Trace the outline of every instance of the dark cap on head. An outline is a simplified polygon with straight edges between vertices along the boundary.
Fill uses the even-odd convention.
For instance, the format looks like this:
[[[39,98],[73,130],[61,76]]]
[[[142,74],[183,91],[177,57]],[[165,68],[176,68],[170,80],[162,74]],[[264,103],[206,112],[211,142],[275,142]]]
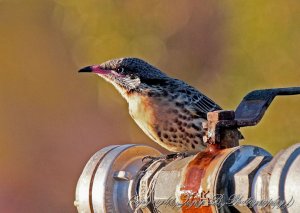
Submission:
[[[137,75],[141,80],[144,79],[153,79],[166,77],[166,75],[158,69],[145,61],[138,58],[134,58],[126,57],[127,58],[122,58],[114,59],[107,61],[101,64],[100,65],[101,68],[106,69],[118,71],[116,70],[120,69],[124,69],[125,73]]]

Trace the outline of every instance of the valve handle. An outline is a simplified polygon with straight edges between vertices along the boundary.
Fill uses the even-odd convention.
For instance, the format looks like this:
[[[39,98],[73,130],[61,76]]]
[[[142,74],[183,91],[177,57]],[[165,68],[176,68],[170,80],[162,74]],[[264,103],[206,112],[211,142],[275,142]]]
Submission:
[[[262,118],[265,112],[276,96],[289,95],[295,95],[300,94],[300,87],[291,87],[287,88],[277,88],[271,89],[255,90],[247,94],[237,108],[235,112],[235,118],[237,127],[253,126],[257,124]]]

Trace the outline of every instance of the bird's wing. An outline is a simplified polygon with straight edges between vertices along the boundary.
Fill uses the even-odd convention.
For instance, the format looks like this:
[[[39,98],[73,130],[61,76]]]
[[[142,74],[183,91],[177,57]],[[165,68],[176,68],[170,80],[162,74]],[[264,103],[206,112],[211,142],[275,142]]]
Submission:
[[[206,119],[206,114],[209,112],[217,110],[221,110],[222,108],[209,98],[201,93],[190,85],[185,84],[185,86],[180,88],[179,90],[185,97],[187,101],[188,102],[187,107],[193,114],[198,115],[201,117],[205,117]]]
[[[193,112],[200,117],[208,119],[207,118],[207,113],[212,111],[221,110],[222,110],[222,108],[209,98],[202,94],[192,87],[190,91],[190,92],[193,91],[192,93],[193,95],[187,97],[192,97],[190,98],[190,102],[191,104],[189,106],[191,111]],[[238,136],[240,140],[241,140],[245,139],[241,132],[239,130],[238,132],[239,136]]]
[[[198,92],[192,96],[191,101],[192,104],[196,109],[202,111],[200,112],[205,112],[205,113],[217,110],[221,110],[221,107],[219,106],[214,102],[210,99],[204,95]]]
[[[201,93],[193,87],[180,80],[176,79],[155,79],[151,81],[148,79],[146,83],[151,85],[152,87],[157,86],[159,87],[157,88],[164,88],[168,90],[166,91],[172,91],[173,93],[176,97],[174,101],[179,105],[185,108],[194,115],[202,118],[206,118],[207,117],[207,113],[213,111],[217,110],[221,110],[222,108],[213,101]]]

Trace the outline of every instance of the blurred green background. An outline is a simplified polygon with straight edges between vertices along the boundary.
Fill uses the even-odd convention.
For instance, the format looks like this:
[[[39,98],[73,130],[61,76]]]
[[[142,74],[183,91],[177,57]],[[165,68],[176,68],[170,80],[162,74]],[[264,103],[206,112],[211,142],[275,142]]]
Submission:
[[[234,109],[246,93],[253,89],[274,87],[295,86],[300,85],[300,1],[286,0],[263,1],[257,0],[241,1],[237,0],[221,1],[203,0],[199,1],[159,0],[148,1],[128,0],[0,0],[0,61],[1,65],[0,88],[0,212],[76,212],[73,206],[74,194],[77,180],[84,166],[91,155],[101,148],[110,144],[136,143],[153,145],[129,117],[125,102],[110,85],[93,75],[76,73],[79,68],[86,65],[100,63],[111,58],[126,56],[134,56],[142,58],[154,64],[171,75],[184,80],[198,88],[226,109]],[[299,116],[300,96],[277,98],[262,121],[258,126],[242,130],[246,139],[243,143],[261,146],[274,153],[300,140],[300,121]]]

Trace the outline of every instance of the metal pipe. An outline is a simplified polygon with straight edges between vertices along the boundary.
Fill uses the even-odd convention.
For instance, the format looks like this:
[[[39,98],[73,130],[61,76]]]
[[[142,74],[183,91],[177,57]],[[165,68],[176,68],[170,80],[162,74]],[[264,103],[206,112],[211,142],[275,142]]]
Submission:
[[[147,155],[158,156],[159,152],[151,147],[140,145],[127,145],[106,147],[95,154],[89,161],[85,167],[77,185],[75,202],[78,212],[84,213],[93,212],[109,213],[150,212],[174,213],[181,212],[286,212],[298,213],[300,209],[300,160],[300,144],[296,144],[272,157],[265,149],[253,146],[241,146],[224,149],[219,149],[214,145],[209,146],[208,149],[195,155],[181,159],[167,160],[155,160],[151,162],[142,162],[143,157]]]
[[[97,152],[89,161],[85,167],[79,179],[76,190],[76,199],[74,203],[79,213],[122,213],[139,212],[194,213],[199,212],[203,213],[246,212],[271,213],[284,212],[296,213],[300,212],[300,157],[300,144],[296,144],[280,152],[273,157],[264,149],[253,146],[238,146],[240,137],[238,127],[255,126],[261,119],[274,98],[278,95],[291,95],[300,94],[300,86],[291,88],[283,88],[259,90],[253,91],[246,95],[235,111],[222,110],[208,113],[207,117],[208,121],[203,124],[204,135],[202,140],[208,145],[206,150],[188,157],[174,159],[170,158],[153,160],[146,163],[141,160],[146,156],[157,156],[162,155],[159,151],[151,147],[140,145],[109,146]]]

